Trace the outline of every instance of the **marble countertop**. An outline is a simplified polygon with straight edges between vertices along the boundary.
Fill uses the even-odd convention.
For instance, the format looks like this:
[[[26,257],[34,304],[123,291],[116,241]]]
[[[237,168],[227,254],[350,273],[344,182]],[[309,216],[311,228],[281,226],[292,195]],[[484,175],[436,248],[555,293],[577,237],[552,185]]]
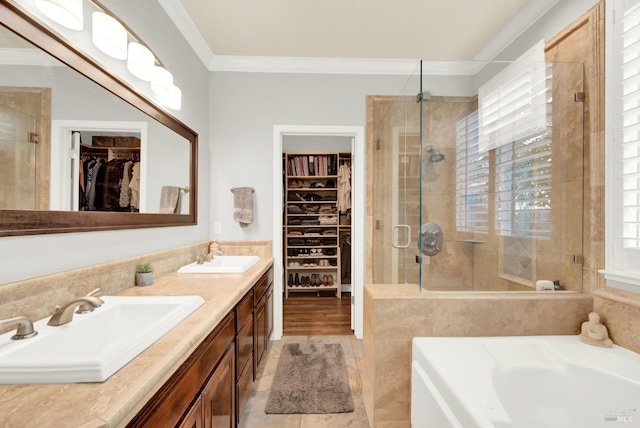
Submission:
[[[123,427],[129,422],[163,384],[197,347],[200,343],[217,325],[253,285],[274,264],[271,257],[263,258],[244,274],[183,274],[171,273],[155,278],[153,286],[129,288],[118,294],[131,296],[172,295],[200,295],[206,302],[179,324],[104,382],[98,383],[70,384],[0,385],[0,427]]]

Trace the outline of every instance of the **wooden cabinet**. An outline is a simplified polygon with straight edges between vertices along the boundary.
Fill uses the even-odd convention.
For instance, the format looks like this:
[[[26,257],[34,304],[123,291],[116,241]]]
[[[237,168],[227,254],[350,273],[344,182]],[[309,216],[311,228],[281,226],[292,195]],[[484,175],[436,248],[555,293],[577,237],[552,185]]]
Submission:
[[[228,389],[229,399],[235,404],[234,391],[233,367],[235,352],[234,340],[235,334],[235,312],[230,312],[219,325],[198,347],[127,426],[136,427],[180,426],[183,422],[190,426],[197,426],[185,419],[188,415],[191,420],[198,418],[192,412],[191,404],[197,401],[199,397],[204,397],[203,392],[207,388],[210,393],[218,392],[213,390],[209,379],[226,378],[228,369],[229,357],[231,360],[231,375],[230,380],[232,386]],[[206,399],[202,403],[202,421],[205,427],[210,426],[204,416],[207,411]],[[235,422],[235,412],[231,421]]]
[[[273,311],[272,307],[273,303],[272,295],[273,285],[273,270],[269,270],[257,283],[254,289],[254,301],[256,302],[254,310],[254,380],[255,380],[261,363],[269,344],[269,338],[273,329],[273,322],[272,317]]]
[[[292,291],[318,292],[323,291],[333,291],[338,299],[341,295],[341,263],[339,239],[343,230],[339,225],[340,211],[341,207],[338,170],[343,163],[350,162],[350,155],[338,153],[285,153],[283,160],[286,176],[284,184],[286,199],[286,208],[283,221],[284,228],[285,278],[285,297]]]
[[[234,375],[235,371],[234,356],[235,353],[233,345],[227,352],[205,386],[201,395],[203,416],[204,424],[204,428],[224,427],[225,428],[235,428],[235,416],[236,412],[235,405],[235,379]]]
[[[200,395],[189,411],[183,420],[179,425],[179,428],[203,428],[204,424],[202,413],[202,398]]]
[[[268,346],[268,340],[273,328],[272,314],[273,296],[273,270],[269,269],[254,285],[234,308],[197,348],[126,427],[149,427],[212,428],[217,427],[234,428],[242,414],[260,363]]]
[[[237,408],[236,417],[238,421],[242,413],[251,390],[251,383],[254,377],[253,372],[254,327],[253,316],[254,303],[253,302],[253,289],[251,289],[236,307],[236,321],[237,325],[236,342],[236,408]]]

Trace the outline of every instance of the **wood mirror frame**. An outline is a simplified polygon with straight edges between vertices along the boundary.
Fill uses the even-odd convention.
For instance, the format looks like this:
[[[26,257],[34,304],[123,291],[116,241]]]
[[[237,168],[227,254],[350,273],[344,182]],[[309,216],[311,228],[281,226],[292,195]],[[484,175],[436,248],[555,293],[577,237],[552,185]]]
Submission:
[[[8,0],[0,0],[0,15],[4,26],[91,80],[188,140],[191,144],[191,158],[189,176],[189,214],[122,213],[118,212],[83,212],[8,210],[0,210],[0,236],[11,236],[77,232],[173,226],[197,225],[197,156],[198,136],[196,132],[140,94],[120,78],[102,67],[99,63],[76,48],[57,34],[33,18],[25,11]]]

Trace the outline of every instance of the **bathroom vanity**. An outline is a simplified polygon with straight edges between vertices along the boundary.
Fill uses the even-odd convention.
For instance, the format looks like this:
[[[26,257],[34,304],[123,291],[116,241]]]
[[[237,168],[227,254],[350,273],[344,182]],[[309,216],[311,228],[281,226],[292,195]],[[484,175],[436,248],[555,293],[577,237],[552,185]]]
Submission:
[[[268,338],[273,328],[272,316],[273,258],[262,253],[259,262],[244,274],[203,274],[181,275],[173,272],[155,278],[154,285],[149,287],[130,287],[117,294],[128,296],[164,296],[197,295],[204,299],[204,304],[104,382],[68,384],[0,385],[0,400],[3,404],[0,414],[0,425],[9,427],[28,426],[89,426],[94,427],[185,426],[235,426],[268,344]]]

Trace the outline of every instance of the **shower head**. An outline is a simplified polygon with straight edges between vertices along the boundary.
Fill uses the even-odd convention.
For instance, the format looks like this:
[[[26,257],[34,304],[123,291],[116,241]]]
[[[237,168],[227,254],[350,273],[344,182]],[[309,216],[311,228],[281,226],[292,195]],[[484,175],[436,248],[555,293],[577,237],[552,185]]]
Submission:
[[[429,155],[428,159],[430,163],[436,163],[445,160],[445,156],[436,150],[433,146],[430,145],[426,147],[426,150]]]

